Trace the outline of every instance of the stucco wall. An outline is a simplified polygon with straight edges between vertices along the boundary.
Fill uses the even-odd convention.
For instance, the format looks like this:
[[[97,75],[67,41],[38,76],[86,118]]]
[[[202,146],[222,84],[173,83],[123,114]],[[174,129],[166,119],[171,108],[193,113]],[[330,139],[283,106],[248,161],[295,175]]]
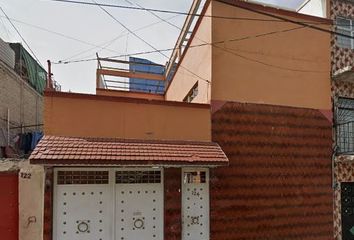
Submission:
[[[43,97],[25,82],[10,68],[1,62],[0,63],[0,146],[6,145],[6,139],[3,135],[7,136],[7,109],[10,108],[10,119],[11,123],[10,127],[17,127],[21,125],[36,125],[42,123],[43,101]],[[12,129],[10,132],[11,138],[22,130],[20,129]],[[42,127],[38,126],[39,127],[25,128],[26,131],[39,129]]]
[[[248,21],[214,18],[212,24],[213,42],[227,41],[212,47],[212,100],[224,100],[257,103],[262,103],[321,109],[331,109],[330,92],[330,58],[329,53],[330,45],[330,35],[325,33],[308,28],[286,31],[290,29],[299,28],[299,25],[285,22],[263,21]],[[212,15],[245,18],[275,19],[218,2],[213,0]],[[255,38],[254,36],[272,32],[278,32]],[[290,16],[285,16],[284,17],[296,20]],[[300,18],[296,21],[306,21]]]
[[[40,240],[43,239],[43,219],[44,179],[44,170],[42,166],[30,165],[28,161],[21,165],[19,176],[19,240],[31,240],[36,239]]]
[[[198,81],[198,95],[193,99],[192,103],[210,103],[210,93],[211,89],[210,85],[211,77],[211,66],[212,58],[211,45],[203,45],[207,43],[211,43],[211,18],[203,18],[194,37],[192,38],[191,46],[187,51],[182,61],[181,66],[179,66],[173,80],[168,88],[165,96],[166,100],[175,101],[182,101],[187,94],[195,84]],[[211,15],[211,4],[206,11],[206,15]]]
[[[19,222],[19,240],[43,240],[43,219],[44,179],[44,170],[42,166],[30,165],[28,160],[10,159],[0,159],[0,172],[18,172],[18,177],[19,179],[18,184]]]
[[[115,90],[103,89],[97,88],[96,91],[96,95],[106,96],[125,97],[136,98],[154,100],[164,100],[164,96],[163,95],[147,93],[140,92],[124,91]]]
[[[210,106],[203,104],[191,104],[127,98],[89,95],[84,94],[58,93],[50,92],[45,97],[44,130],[46,135],[89,137],[101,137],[131,139],[183,140],[204,141],[210,141],[211,137],[210,114]]]

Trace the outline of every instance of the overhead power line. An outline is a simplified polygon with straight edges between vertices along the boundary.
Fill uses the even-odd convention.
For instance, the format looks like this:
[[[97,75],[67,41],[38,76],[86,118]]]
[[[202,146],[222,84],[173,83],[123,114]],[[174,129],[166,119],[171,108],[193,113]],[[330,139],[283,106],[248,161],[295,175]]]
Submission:
[[[99,44],[103,46],[97,47],[92,47],[88,49],[86,49],[75,54],[62,60],[63,62],[73,58],[79,56],[96,48],[100,48],[101,50],[106,48],[110,45],[112,44],[119,39],[128,35],[129,35],[129,32],[125,31],[127,32],[123,33],[112,39],[111,40],[101,44]],[[165,21],[166,21],[177,17],[181,15],[176,15],[169,17],[160,21],[158,21],[154,22],[133,30],[135,32],[141,31],[141,30],[149,28],[162,22]]]
[[[259,63],[259,64],[267,66],[285,70],[296,71],[307,72],[311,72],[314,70],[302,70],[291,68],[279,66],[275,65],[255,59],[237,53],[231,49],[224,47],[219,46],[215,44],[210,44],[213,46],[223,51],[248,61]],[[295,30],[305,28],[302,26],[294,28],[288,29],[281,31],[276,31],[269,33],[267,33],[267,35],[284,32],[287,32]],[[180,27],[167,21],[163,21],[173,27],[179,30],[183,30]],[[147,12],[151,13],[154,16],[159,19],[161,19],[162,18],[155,13],[150,11]],[[208,44],[207,42],[201,39],[196,37],[198,40],[204,43]],[[124,0],[127,2],[132,5],[134,4],[128,0]],[[145,8],[140,5],[136,3],[135,3],[138,7]],[[238,40],[245,40],[250,38],[248,37],[244,38]],[[257,37],[263,36],[262,33],[261,35],[257,35],[252,38]]]
[[[34,28],[35,28],[42,31],[65,38],[69,40],[75,41],[86,45],[95,47],[99,48],[102,47],[102,46],[83,40],[58,32],[52,30],[36,25],[25,22],[17,19],[11,18],[9,18],[11,21],[20,23],[21,24]],[[106,50],[112,52],[119,53],[118,51],[111,49],[107,48],[103,48]],[[0,17],[4,17],[8,18],[5,16],[0,16]]]
[[[113,4],[94,3],[82,1],[68,0],[50,0],[48,1],[59,2],[74,4],[78,4],[96,6],[98,5],[103,7],[118,8],[131,10],[144,11],[157,12],[159,13],[176,14],[188,16],[194,16],[198,17],[202,16],[206,17],[233,20],[257,21],[270,22],[288,22],[283,20],[277,19],[267,19],[253,18],[233,17],[223,16],[209,15],[193,14],[186,12],[172,10],[168,10],[151,8],[129,6]],[[310,24],[318,24],[318,22],[309,21],[305,21],[301,23]],[[323,23],[321,24],[332,25],[340,25],[333,22],[331,23]]]
[[[151,44],[138,35],[133,31],[131,30],[120,21],[104,8],[101,6],[97,4],[102,10],[119,24],[135,37],[137,38],[150,47],[163,56],[168,60],[169,60],[169,56],[165,55],[164,53],[160,51]],[[181,65],[179,66],[184,69],[188,72],[200,79],[208,83],[210,82],[209,80],[202,77],[198,75],[192,71]],[[91,0],[95,3],[97,2],[95,0]]]
[[[309,24],[304,22],[294,20],[284,17],[279,16],[274,14],[268,13],[250,8],[247,7],[235,6],[227,2],[221,1],[223,3],[235,7],[263,15],[265,16],[274,18],[279,20],[284,21],[298,25],[306,27],[323,32],[328,33],[339,36],[342,36],[348,38],[354,39],[354,36],[349,35],[334,31],[326,29],[316,26],[318,23],[314,25]]]
[[[304,27],[295,27],[297,28],[292,28],[279,31],[275,31],[254,35],[250,36],[246,36],[238,38],[220,41],[216,41],[211,43],[203,43],[194,45],[190,45],[189,48],[194,48],[206,46],[211,45],[216,46],[219,44],[223,44],[229,42],[233,42],[246,40],[254,38],[264,37],[270,35],[287,32],[302,28]],[[285,67],[274,65],[267,63],[265,63],[259,60],[250,58],[236,53],[233,49],[225,48],[224,52],[225,51],[229,53],[244,59],[252,62],[256,62],[260,64],[284,70],[299,72],[307,72],[322,73],[323,71],[310,70],[302,69],[298,69]],[[177,48],[167,48],[163,49],[159,49],[158,51],[154,50],[150,51],[145,51],[128,54],[125,54],[107,57],[105,58],[118,58],[125,57],[136,56],[154,53],[159,52],[167,52],[175,50]],[[66,64],[83,62],[96,61],[98,58],[89,58],[85,59],[63,62],[59,63],[59,62],[53,64]]]
[[[24,38],[17,28],[13,23],[9,17],[3,9],[1,6],[0,9],[7,19],[12,26],[20,37],[31,53],[38,63],[39,64],[44,68],[40,61],[28,43]]]

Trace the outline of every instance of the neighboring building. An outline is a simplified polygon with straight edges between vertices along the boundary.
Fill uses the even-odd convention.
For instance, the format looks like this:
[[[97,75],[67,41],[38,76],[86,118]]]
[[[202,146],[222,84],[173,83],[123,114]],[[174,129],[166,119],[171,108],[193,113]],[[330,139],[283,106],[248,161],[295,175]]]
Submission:
[[[352,36],[352,38],[348,38],[343,36],[332,36],[331,43],[331,60],[332,66],[331,70],[332,78],[332,91],[334,107],[334,130],[335,134],[334,155],[334,162],[335,210],[335,240],[347,240],[354,239],[354,224],[353,220],[354,216],[354,200],[354,143],[354,75],[354,1],[336,0],[332,0],[331,3],[330,15],[335,24],[334,30],[340,33]]]
[[[164,94],[165,90],[165,86],[164,82],[160,81],[152,80],[148,79],[130,78],[129,79],[129,90],[131,91],[144,92],[149,93]],[[165,66],[157,64],[146,59],[131,57],[129,59],[130,64],[129,65],[129,71],[131,72],[150,73],[163,75],[165,70]]]
[[[328,5],[327,0],[305,0],[297,9],[296,11],[300,13],[315,16],[322,17],[326,18],[328,15]]]
[[[25,133],[39,132],[42,128],[43,94],[46,82],[46,72],[19,43],[13,43],[9,44],[0,40],[0,49],[3,54],[0,57],[0,146],[3,147],[7,146],[18,147],[14,139],[18,134]],[[16,151],[20,149],[10,152],[11,157],[23,157],[24,151]],[[0,153],[0,157],[4,157],[5,154],[4,149]]]
[[[41,199],[45,206],[35,214],[44,215],[43,236],[45,240],[70,240],[75,239],[100,240],[145,240],[272,239],[333,239],[332,142],[332,116],[330,66],[330,35],[309,27],[299,26],[295,22],[309,22],[329,29],[331,20],[239,1],[227,0],[207,1],[201,15],[229,16],[225,18],[199,17],[192,34],[190,27],[199,1],[195,0],[192,6],[163,77],[159,74],[134,72],[98,65],[96,95],[49,92],[45,93],[44,137],[30,157],[31,164],[40,165],[45,170],[44,193]],[[108,90],[104,76],[158,80],[166,83],[164,95],[132,91]],[[262,21],[248,21],[239,19],[262,19]],[[126,61],[109,60],[120,64]],[[285,18],[290,21],[278,21]]]

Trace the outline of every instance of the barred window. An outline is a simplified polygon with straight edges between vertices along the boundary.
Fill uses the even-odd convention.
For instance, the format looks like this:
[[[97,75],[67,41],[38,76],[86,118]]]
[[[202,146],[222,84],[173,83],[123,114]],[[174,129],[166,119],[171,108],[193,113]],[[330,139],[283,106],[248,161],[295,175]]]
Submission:
[[[119,184],[130,184],[149,183],[161,183],[161,171],[117,171],[116,174],[116,183]]]
[[[58,185],[71,184],[108,184],[109,180],[109,172],[107,171],[58,171],[57,176],[57,183]]]
[[[192,171],[188,172],[184,172],[184,183],[190,184],[197,183],[206,183],[206,172],[204,171]]]
[[[354,49],[354,38],[353,40],[354,34],[354,20],[341,17],[337,17],[336,19],[337,31],[339,33],[347,35],[353,37],[351,38],[343,36],[337,35],[337,43],[339,47],[345,48]]]
[[[354,99],[344,98],[339,98],[337,104],[336,115],[335,119],[336,123],[336,138],[337,152],[342,154],[347,153],[354,153]]]

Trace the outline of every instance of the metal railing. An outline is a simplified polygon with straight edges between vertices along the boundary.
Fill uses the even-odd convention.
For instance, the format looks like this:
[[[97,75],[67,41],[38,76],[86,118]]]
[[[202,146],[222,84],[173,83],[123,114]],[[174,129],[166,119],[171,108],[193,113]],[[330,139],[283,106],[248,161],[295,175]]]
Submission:
[[[104,58],[97,57],[98,64],[97,69],[97,82],[96,84],[98,89],[118,90],[123,91],[141,92],[145,93],[164,94],[165,90],[165,81],[163,73],[159,74],[153,73],[148,70],[149,67],[158,67],[164,70],[165,69],[163,65],[151,63],[137,62],[128,61]],[[140,69],[145,69],[147,70],[138,70]]]

